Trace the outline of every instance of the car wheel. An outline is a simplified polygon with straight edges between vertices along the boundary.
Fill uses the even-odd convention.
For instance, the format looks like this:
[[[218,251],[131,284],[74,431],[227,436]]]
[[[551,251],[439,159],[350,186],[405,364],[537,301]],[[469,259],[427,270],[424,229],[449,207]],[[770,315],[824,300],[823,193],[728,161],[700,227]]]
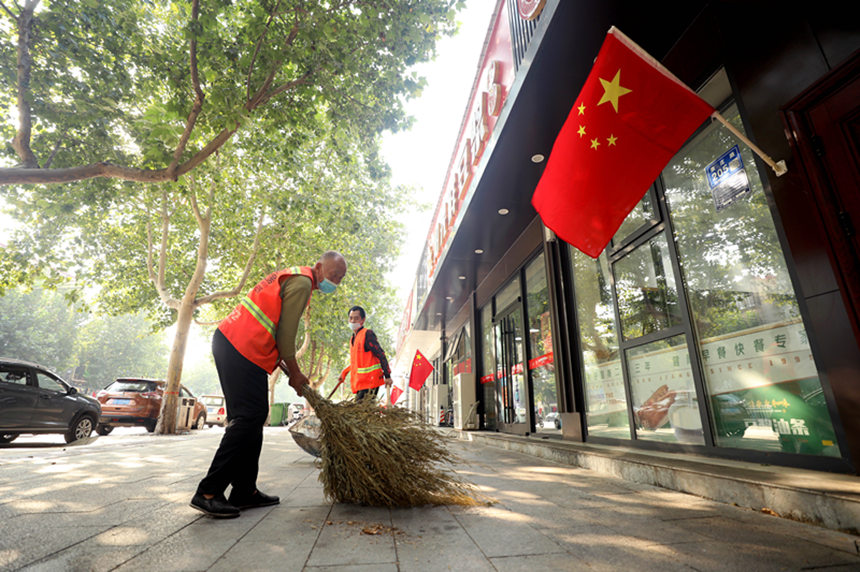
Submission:
[[[95,424],[92,418],[86,415],[79,418],[72,424],[64,435],[66,443],[71,443],[83,439],[88,438],[94,430]]]
[[[555,422],[555,426],[557,430],[560,430],[561,428],[561,423],[559,419],[556,419]]]
[[[98,435],[105,436],[111,433],[114,428],[113,426],[107,425],[99,425],[96,427],[96,431]]]
[[[155,431],[157,424],[157,419],[151,419],[146,421],[145,426],[146,430],[151,433]]]
[[[201,413],[197,418],[194,425],[193,425],[192,429],[202,429],[204,428],[206,417],[204,416],[206,415]]]
[[[18,434],[14,433],[2,433],[4,434],[0,434],[0,443],[9,443],[15,440],[18,436]]]

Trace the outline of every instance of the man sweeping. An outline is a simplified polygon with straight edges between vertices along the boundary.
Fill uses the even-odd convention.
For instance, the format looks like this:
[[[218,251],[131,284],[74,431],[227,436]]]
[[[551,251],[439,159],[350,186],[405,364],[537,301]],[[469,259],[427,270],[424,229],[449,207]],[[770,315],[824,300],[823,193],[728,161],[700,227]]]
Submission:
[[[213,354],[228,412],[228,424],[207,474],[199,484],[190,506],[212,517],[223,518],[238,517],[241,509],[279,504],[279,498],[259,491],[256,486],[263,435],[263,427],[268,414],[268,376],[280,363],[289,376],[289,384],[300,395],[308,379],[301,371],[296,359],[296,336],[300,319],[314,290],[333,293],[346,274],[346,262],[340,253],[328,250],[313,267],[293,267],[272,273],[257,284],[227,318],[223,320],[213,336]],[[228,485],[233,486],[228,500],[224,495]]]
[[[364,327],[367,312],[360,306],[353,306],[348,313],[348,323],[353,332],[350,342],[350,364],[339,374],[339,383],[343,382],[346,375],[350,375],[351,390],[356,395],[356,401],[360,401],[368,397],[372,399],[376,397],[379,386],[384,384],[389,388],[392,383],[389,366],[385,353],[382,349],[374,332]]]

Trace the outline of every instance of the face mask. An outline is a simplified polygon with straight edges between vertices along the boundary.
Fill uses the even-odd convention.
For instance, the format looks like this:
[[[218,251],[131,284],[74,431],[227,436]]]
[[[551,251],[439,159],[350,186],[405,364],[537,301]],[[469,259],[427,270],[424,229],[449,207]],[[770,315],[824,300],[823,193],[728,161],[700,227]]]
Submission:
[[[356,331],[362,327],[362,324],[357,322],[349,322],[349,325],[353,331]]]
[[[330,294],[334,292],[338,285],[330,281],[326,277],[319,283],[318,287],[321,292],[325,294]]]

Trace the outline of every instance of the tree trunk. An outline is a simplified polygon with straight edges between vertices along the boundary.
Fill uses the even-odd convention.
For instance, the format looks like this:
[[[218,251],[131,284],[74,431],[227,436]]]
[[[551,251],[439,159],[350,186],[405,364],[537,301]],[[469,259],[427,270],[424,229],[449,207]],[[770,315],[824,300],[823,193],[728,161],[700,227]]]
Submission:
[[[176,434],[178,399],[184,359],[194,309],[193,298],[187,296],[182,299],[179,309],[172,349],[169,358],[167,377],[167,385],[165,389],[161,412],[156,430],[157,434]]]

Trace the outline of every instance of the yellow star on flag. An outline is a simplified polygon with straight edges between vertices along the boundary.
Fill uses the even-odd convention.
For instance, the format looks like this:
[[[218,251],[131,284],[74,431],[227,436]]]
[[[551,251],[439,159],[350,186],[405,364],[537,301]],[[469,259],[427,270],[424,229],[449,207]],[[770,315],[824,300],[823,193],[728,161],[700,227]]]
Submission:
[[[601,105],[607,101],[611,103],[617,114],[618,110],[618,99],[622,96],[633,91],[620,85],[620,69],[619,69],[612,80],[608,81],[602,78],[599,78],[604,89],[604,93],[597,105]]]
[[[591,148],[596,149],[600,144],[599,140],[596,138],[592,140],[591,141]]]
[[[580,136],[581,137],[585,135],[586,133],[585,127],[584,125],[580,125],[579,129],[577,132]]]
[[[577,109],[578,109],[578,113],[579,115],[583,115],[586,108],[586,107],[583,102]]]
[[[607,138],[608,145],[611,146],[615,146],[617,139],[613,134],[609,134],[611,135]]]

